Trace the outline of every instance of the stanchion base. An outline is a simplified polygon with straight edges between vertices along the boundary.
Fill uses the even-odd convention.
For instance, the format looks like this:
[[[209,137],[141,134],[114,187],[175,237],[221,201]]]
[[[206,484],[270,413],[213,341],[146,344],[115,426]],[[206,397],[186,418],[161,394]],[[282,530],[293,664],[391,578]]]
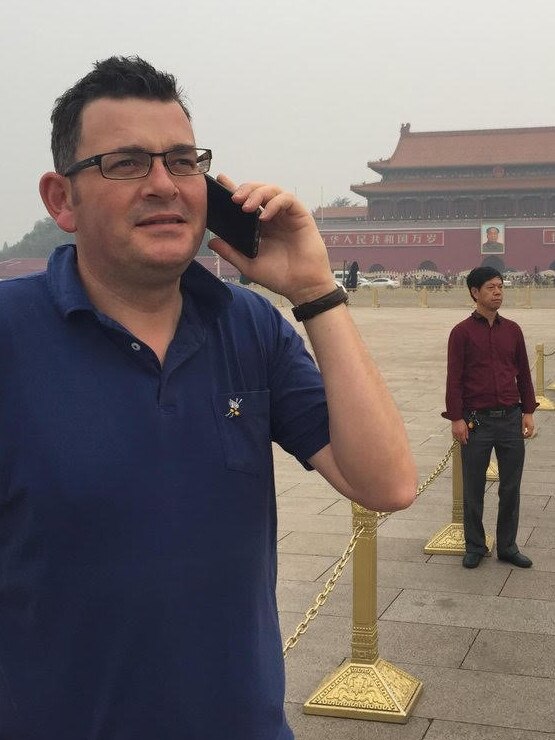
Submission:
[[[344,661],[338,669],[326,679],[304,705],[303,710],[305,714],[321,715],[397,723],[406,723],[420,693],[422,688],[422,682],[387,661],[379,659],[373,663],[358,663],[348,660]]]
[[[464,555],[466,550],[465,547],[464,528],[463,524],[452,523],[447,525],[433,535],[424,548],[424,553],[429,554],[460,555]],[[485,556],[491,556],[492,551],[494,544],[494,538],[490,535],[486,533],[486,547],[489,549]]]
[[[539,405],[537,410],[555,410],[555,404],[551,400],[544,396],[536,396],[536,401]]]
[[[498,465],[494,462],[490,462],[486,472],[486,480],[491,481],[499,481],[499,476]]]

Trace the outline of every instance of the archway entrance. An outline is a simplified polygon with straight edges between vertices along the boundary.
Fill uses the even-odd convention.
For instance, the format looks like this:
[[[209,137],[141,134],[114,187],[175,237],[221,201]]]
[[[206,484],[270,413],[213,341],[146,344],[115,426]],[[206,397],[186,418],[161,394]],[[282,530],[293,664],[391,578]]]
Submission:
[[[418,269],[423,270],[438,272],[436,264],[433,261],[427,260],[425,261],[424,261],[420,264]]]
[[[495,255],[489,255],[483,259],[481,266],[488,266],[493,268],[497,270],[503,274],[506,270],[505,264],[503,260],[499,256]]]

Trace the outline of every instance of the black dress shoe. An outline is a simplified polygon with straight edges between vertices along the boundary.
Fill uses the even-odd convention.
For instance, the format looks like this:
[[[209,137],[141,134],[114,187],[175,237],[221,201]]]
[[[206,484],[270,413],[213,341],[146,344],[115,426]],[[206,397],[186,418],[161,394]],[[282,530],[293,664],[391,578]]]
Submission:
[[[508,562],[515,566],[523,568],[528,568],[532,566],[532,561],[526,556],[519,552],[515,552],[517,553],[506,555],[502,555],[498,554],[498,559],[501,561]]]
[[[463,567],[468,568],[475,568],[479,565],[481,561],[483,556],[479,553],[473,552],[468,552],[464,555],[462,563]]]

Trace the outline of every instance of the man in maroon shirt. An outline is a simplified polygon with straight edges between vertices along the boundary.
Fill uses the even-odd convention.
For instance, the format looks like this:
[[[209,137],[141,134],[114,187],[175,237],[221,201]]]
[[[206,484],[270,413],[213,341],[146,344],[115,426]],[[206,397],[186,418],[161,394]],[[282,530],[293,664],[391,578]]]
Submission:
[[[486,476],[492,449],[496,451],[499,473],[499,501],[497,521],[497,558],[519,567],[530,567],[533,562],[519,551],[516,541],[519,513],[520,485],[524,461],[524,439],[532,435],[534,427],[533,413],[537,405],[533,388],[523,334],[518,324],[498,315],[503,298],[503,282],[501,274],[492,267],[479,267],[472,270],[467,277],[467,285],[477,308],[471,316],[454,327],[449,336],[445,418],[451,420],[453,437],[461,444],[463,480],[464,527],[466,552],[462,565],[467,568],[476,568],[487,551],[482,521]]]

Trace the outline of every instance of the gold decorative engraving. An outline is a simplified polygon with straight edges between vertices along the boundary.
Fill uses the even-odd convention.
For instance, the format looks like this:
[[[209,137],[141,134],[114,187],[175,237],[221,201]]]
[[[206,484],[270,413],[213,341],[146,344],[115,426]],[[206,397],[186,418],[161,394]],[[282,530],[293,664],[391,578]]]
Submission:
[[[464,555],[465,551],[465,547],[464,528],[462,524],[451,523],[447,525],[434,534],[425,546],[423,551],[427,554]],[[494,545],[494,539],[492,535],[486,533],[486,547],[489,549],[486,555],[490,555]]]
[[[371,665],[346,661],[314,694],[304,705],[304,713],[392,722],[406,722],[414,704],[422,688],[422,683],[385,660],[379,659]]]

